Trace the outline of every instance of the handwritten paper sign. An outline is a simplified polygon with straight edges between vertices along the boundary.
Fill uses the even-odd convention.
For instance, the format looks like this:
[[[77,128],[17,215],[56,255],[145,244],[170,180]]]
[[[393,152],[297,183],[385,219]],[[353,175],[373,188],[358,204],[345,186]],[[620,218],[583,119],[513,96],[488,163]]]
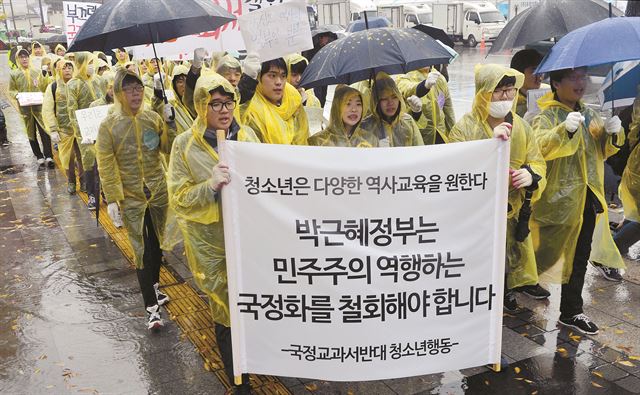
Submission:
[[[324,129],[323,114],[323,109],[319,107],[304,107],[308,119],[309,129],[309,134],[312,135],[319,132]]]
[[[74,2],[65,2],[63,4],[63,12],[65,27],[65,32],[67,39],[67,43],[69,46],[75,37],[75,36],[86,21],[102,4],[96,3]]]
[[[550,89],[535,89],[527,91],[527,106],[528,112],[533,113],[531,114],[536,114],[540,113],[540,109],[537,102],[539,98],[540,98],[552,90]]]
[[[41,105],[43,104],[43,92],[20,92],[17,96],[18,103],[22,107]]]
[[[111,105],[106,105],[102,106],[98,106],[76,111],[75,113],[83,140],[87,139],[96,140],[100,124],[107,115]]]
[[[296,0],[249,13],[238,18],[241,29],[242,36],[248,52],[257,52],[263,62],[281,57],[285,55],[313,48],[312,40],[305,2]]]

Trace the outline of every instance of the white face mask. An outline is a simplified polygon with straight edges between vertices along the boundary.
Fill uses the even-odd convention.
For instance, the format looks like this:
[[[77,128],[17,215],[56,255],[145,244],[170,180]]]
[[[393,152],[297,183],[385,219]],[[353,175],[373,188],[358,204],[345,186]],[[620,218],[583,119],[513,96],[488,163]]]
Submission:
[[[494,118],[503,118],[512,110],[513,106],[513,100],[504,101],[490,102],[489,110],[489,114]]]
[[[95,69],[94,65],[89,65],[87,68],[87,73],[90,77],[91,76],[95,73]]]

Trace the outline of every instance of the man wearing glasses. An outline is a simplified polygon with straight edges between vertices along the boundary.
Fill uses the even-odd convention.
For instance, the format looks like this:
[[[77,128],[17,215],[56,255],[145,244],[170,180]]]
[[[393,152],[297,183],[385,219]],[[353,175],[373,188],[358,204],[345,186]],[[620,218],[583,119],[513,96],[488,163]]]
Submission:
[[[125,226],[133,250],[137,274],[148,318],[148,327],[151,331],[164,325],[158,307],[168,302],[168,297],[158,290],[160,267],[162,256],[160,247],[163,243],[168,204],[168,196],[164,170],[161,159],[161,152],[169,154],[173,135],[175,137],[175,123],[167,122],[153,110],[144,107],[144,85],[137,75],[125,69],[120,69],[115,77],[114,86],[114,106],[100,126],[96,143],[96,155],[104,194],[108,203],[108,213],[116,227]]]
[[[583,311],[582,290],[596,222],[605,218],[606,202],[604,196],[604,161],[619,150],[624,141],[620,119],[616,116],[603,121],[597,113],[583,104],[582,100],[588,80],[586,68],[555,70],[550,73],[552,91],[538,100],[542,112],[533,119],[532,126],[542,154],[547,162],[547,185],[541,197],[533,207],[531,229],[540,276],[552,282],[562,282],[559,323],[586,334],[598,334],[598,327]]]
[[[528,123],[515,113],[517,90],[523,86],[524,75],[516,70],[493,64],[477,66],[475,74],[476,93],[471,113],[466,114],[452,129],[450,135],[450,142],[469,141],[492,138],[511,140],[510,163],[510,182],[508,202],[506,249],[506,276],[504,304],[504,310],[513,314],[520,310],[514,291],[523,287],[538,289],[539,293],[548,292],[538,285],[538,274],[531,235],[526,232],[519,234],[517,230],[519,226],[520,213],[526,198],[531,201],[537,200],[545,186],[545,177],[546,165],[537,145],[531,128]],[[522,225],[526,228],[528,217]]]

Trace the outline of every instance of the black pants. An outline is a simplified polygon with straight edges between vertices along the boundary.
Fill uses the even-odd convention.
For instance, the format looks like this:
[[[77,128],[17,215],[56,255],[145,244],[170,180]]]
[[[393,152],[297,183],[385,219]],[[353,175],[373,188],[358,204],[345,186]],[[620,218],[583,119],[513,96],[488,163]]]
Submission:
[[[52,151],[51,140],[48,134],[44,130],[42,126],[40,126],[38,122],[35,122],[36,130],[36,140],[29,140],[31,148],[33,153],[37,159],[52,158],[53,156]],[[43,148],[42,150],[41,150],[37,140],[37,136],[39,133]]]
[[[73,145],[73,149],[71,153],[67,171],[68,182],[76,184],[76,165],[77,165],[80,178],[82,179],[84,176],[84,170],[82,165],[81,156],[80,150],[76,140],[74,139]]]
[[[92,168],[86,169],[83,174],[84,176],[84,180],[86,187],[88,195],[98,198],[98,193],[99,187],[97,183],[99,180],[99,176],[97,167],[96,163]]]
[[[154,228],[149,210],[147,209],[145,213],[143,232],[144,247],[143,260],[144,268],[136,270],[145,306],[146,307],[157,305],[157,298],[155,293],[154,284],[159,282],[161,260],[162,256],[159,241]]]
[[[620,253],[623,255],[627,254],[630,247],[640,240],[640,223],[633,221],[625,220],[621,229],[616,233],[614,237],[614,241]]]
[[[8,141],[7,131],[4,113],[3,112],[1,108],[0,110],[0,143],[6,141]]]
[[[572,272],[568,283],[562,285],[560,309],[561,315],[561,319],[574,317],[572,316],[583,313],[583,303],[582,294],[584,283],[585,274],[587,269],[587,263],[590,256],[593,233],[595,228],[596,212],[595,205],[598,199],[589,191],[588,191],[583,214],[583,221],[578,238],[573,263]]]
[[[232,385],[234,385],[233,360],[231,334],[231,328],[215,323],[215,332],[217,344],[221,355],[225,371]],[[250,386],[249,381],[249,374],[242,374],[242,385],[240,386],[240,391],[236,391],[236,393],[249,393],[248,391]]]

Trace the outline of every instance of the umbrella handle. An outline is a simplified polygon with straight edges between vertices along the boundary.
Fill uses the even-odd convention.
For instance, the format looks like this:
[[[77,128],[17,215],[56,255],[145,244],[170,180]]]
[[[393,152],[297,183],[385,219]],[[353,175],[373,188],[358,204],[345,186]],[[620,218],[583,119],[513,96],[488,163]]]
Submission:
[[[160,60],[160,70],[159,70],[162,89],[162,95],[165,104],[168,104],[168,100],[165,94],[165,90],[164,83],[162,76],[163,63],[161,59],[158,58],[152,33],[151,29],[151,25],[148,25],[149,34],[150,36],[150,40],[153,50],[156,61]]]

